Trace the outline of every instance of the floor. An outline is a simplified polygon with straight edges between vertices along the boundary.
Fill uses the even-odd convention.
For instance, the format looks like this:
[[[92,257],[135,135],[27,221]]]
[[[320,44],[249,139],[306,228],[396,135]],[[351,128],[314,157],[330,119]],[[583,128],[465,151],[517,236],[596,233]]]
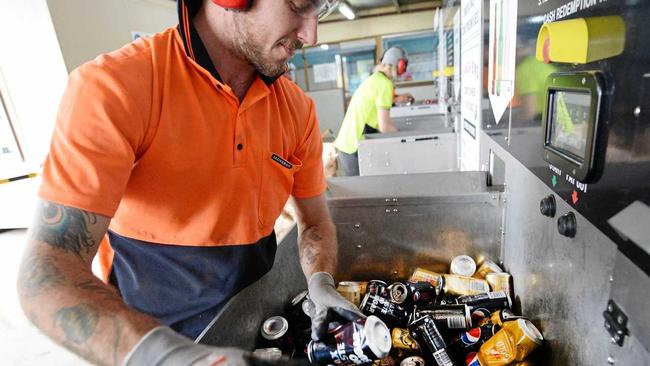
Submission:
[[[75,365],[87,365],[86,362],[51,341],[29,322],[22,312],[19,305],[16,290],[16,278],[26,234],[26,230],[12,230],[0,233],[0,247],[3,251],[0,255],[0,293],[6,294],[0,302],[0,364],[5,365],[19,366],[46,365],[60,366]]]

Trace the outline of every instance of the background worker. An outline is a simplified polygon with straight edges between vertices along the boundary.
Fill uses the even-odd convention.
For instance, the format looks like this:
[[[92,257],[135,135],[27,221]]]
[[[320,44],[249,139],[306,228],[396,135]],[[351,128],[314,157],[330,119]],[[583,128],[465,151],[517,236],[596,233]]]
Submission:
[[[254,360],[245,351],[196,345],[192,341],[233,295],[265,274],[272,267],[277,245],[272,226],[289,196],[293,196],[297,214],[300,260],[316,310],[312,322],[312,337],[319,338],[326,330],[329,309],[352,321],[362,314],[336,292],[331,274],[336,268],[337,238],[323,193],[326,187],[321,158],[322,146],[314,104],[295,84],[283,77],[289,58],[305,44],[315,44],[317,21],[336,5],[332,0],[178,0],[179,25],[104,55],[72,72],[60,109],[50,151],[43,168],[43,182],[38,194],[42,199],[21,266],[17,285],[22,306],[29,319],[56,342],[95,364],[162,365],[249,365]],[[93,275],[90,264],[98,251],[106,284]]]
[[[334,144],[339,153],[339,160],[347,176],[359,176],[358,151],[358,144],[364,134],[380,132],[385,133],[397,131],[390,117],[390,109],[394,102],[401,103],[412,102],[413,98],[409,93],[395,96],[393,79],[406,72],[408,63],[408,55],[404,49],[396,46],[386,50],[379,64],[375,68],[375,72],[362,83],[355,92],[350,102],[342,124]]]

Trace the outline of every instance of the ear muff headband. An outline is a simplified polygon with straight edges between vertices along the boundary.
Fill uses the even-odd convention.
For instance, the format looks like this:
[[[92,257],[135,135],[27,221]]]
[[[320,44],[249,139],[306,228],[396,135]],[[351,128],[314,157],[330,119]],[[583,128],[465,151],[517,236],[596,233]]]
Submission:
[[[253,0],[212,0],[215,4],[221,7],[228,9],[241,10],[245,10],[251,7]]]
[[[400,58],[396,66],[396,71],[398,76],[403,74],[407,71],[408,63],[408,59],[406,58]],[[384,49],[381,60],[383,60],[386,54],[386,52],[391,48],[389,48],[385,50]],[[405,56],[406,52],[402,47],[396,46],[397,48],[401,49],[403,54],[404,54]]]

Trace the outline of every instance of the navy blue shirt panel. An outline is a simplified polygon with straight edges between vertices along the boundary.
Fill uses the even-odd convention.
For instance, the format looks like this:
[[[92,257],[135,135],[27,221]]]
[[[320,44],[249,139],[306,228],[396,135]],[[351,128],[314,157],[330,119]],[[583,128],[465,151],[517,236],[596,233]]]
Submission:
[[[260,278],[271,269],[274,261],[277,245],[274,232],[254,244],[215,247],[168,245],[156,244],[129,238],[109,231],[109,241],[115,253],[112,267],[111,280],[118,289],[126,304],[135,309],[152,316],[162,323],[193,339],[198,336],[230,298],[242,289]]]

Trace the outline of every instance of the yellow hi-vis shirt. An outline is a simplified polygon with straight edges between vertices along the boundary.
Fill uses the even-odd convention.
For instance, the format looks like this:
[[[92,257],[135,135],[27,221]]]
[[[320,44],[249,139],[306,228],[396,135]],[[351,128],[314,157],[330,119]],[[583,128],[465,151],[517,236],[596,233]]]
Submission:
[[[390,109],[393,101],[393,83],[386,75],[381,72],[375,72],[359,86],[353,96],[336,139],[334,145],[338,150],[350,154],[357,152],[359,142],[363,137],[364,126],[367,125],[378,130],[378,116],[377,109]]]

